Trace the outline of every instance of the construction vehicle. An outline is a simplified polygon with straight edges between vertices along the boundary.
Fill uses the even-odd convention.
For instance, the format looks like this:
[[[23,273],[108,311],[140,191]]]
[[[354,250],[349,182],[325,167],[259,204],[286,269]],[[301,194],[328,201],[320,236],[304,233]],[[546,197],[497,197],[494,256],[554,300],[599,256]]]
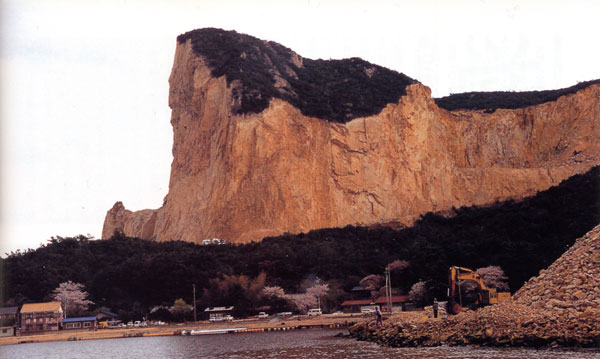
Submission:
[[[473,281],[477,286],[477,299],[475,305],[482,306],[499,303],[510,299],[511,295],[510,292],[499,292],[494,288],[488,288],[478,273],[470,269],[456,266],[452,266],[449,270],[449,282],[448,297],[447,312],[450,314],[458,314],[462,309],[462,298],[459,285],[459,281]],[[458,303],[456,300],[457,293],[459,298]]]

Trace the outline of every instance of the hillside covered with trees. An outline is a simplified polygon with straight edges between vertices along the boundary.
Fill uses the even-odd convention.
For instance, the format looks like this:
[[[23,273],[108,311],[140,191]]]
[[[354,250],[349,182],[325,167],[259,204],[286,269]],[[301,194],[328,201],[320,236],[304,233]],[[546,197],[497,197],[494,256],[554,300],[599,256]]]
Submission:
[[[553,90],[535,91],[521,91],[523,92],[507,91],[477,92],[469,92],[457,94],[452,94],[448,96],[434,99],[436,104],[440,107],[450,111],[460,109],[483,110],[492,112],[499,108],[506,109],[514,109],[527,107],[557,100],[559,97],[571,94],[595,84],[600,84],[600,79],[582,82],[567,88]]]
[[[236,80],[240,85],[233,93],[240,105],[234,111],[239,114],[258,113],[266,109],[271,98],[279,98],[289,102],[301,111],[304,115],[337,122],[347,122],[357,117],[372,115],[378,113],[389,103],[397,102],[399,98],[405,94],[405,87],[417,81],[401,73],[368,62],[359,58],[354,58],[339,60],[314,60],[300,57],[291,50],[277,43],[264,41],[248,35],[212,28],[194,30],[178,36],[178,42],[183,43],[190,40],[195,53],[204,58],[214,77],[225,76],[229,85]]]
[[[489,266],[500,266],[508,277],[510,289],[514,292],[527,280],[549,265],[580,237],[600,222],[600,167],[595,167],[585,174],[577,175],[550,189],[524,200],[503,202],[483,207],[466,207],[454,209],[452,216],[428,213],[411,227],[399,230],[382,226],[321,229],[302,234],[265,238],[262,242],[243,245],[225,245],[203,246],[187,242],[155,242],[117,235],[108,240],[92,240],[83,236],[72,238],[53,238],[45,245],[35,250],[13,253],[0,260],[2,271],[2,299],[5,306],[47,300],[58,285],[67,281],[83,284],[95,306],[108,308],[126,318],[144,315],[154,306],[171,306],[178,297],[192,303],[192,284],[196,285],[199,306],[235,305],[239,315],[249,314],[257,306],[268,305],[281,309],[287,305],[261,295],[263,287],[280,287],[287,293],[302,293],[320,283],[328,285],[328,294],[324,301],[325,308],[333,309],[340,304],[349,290],[369,275],[381,275],[388,264],[399,260],[404,263],[401,270],[392,274],[392,286],[406,294],[416,282],[424,282],[427,300],[445,297],[448,266],[457,265],[474,269]]]

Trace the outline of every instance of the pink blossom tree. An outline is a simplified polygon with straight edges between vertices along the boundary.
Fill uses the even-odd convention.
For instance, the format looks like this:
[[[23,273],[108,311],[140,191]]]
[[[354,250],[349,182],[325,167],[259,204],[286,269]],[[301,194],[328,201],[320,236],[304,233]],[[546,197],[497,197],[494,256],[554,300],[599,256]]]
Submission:
[[[265,286],[262,290],[262,294],[264,297],[271,298],[275,297],[276,298],[285,298],[285,293],[283,289],[281,287],[277,286]]]
[[[326,296],[329,291],[329,285],[327,284],[316,284],[311,287],[307,289],[306,293],[316,298],[317,301],[317,305],[320,309],[321,305],[321,297],[322,297]]]
[[[415,303],[420,303],[421,305],[424,301],[427,293],[427,287],[426,282],[425,282],[421,280],[412,285],[408,295],[410,300]]]
[[[373,298],[377,297],[379,293],[379,289],[382,287],[382,283],[384,280],[383,276],[379,275],[372,274],[367,276],[360,280],[359,284],[365,288],[363,289],[370,291]]]
[[[508,279],[500,266],[490,266],[477,269],[477,273],[479,274],[486,285],[491,288],[495,288],[499,290],[505,291],[509,291]]]
[[[290,294],[286,295],[286,299],[290,300],[297,308],[301,312],[306,312],[308,309],[313,308],[317,305],[317,297],[311,294],[307,293],[302,293],[298,294]]]
[[[378,290],[381,286],[383,280],[383,276],[379,275],[372,274],[367,276],[360,280],[359,284],[364,287],[365,290],[372,290],[370,291]]]
[[[396,259],[387,265],[386,268],[391,271],[400,271],[405,269],[410,266],[410,262],[409,262],[405,260]]]
[[[52,297],[53,299],[62,303],[66,319],[67,315],[67,312],[79,313],[79,312],[87,310],[90,305],[94,304],[92,301],[87,299],[88,294],[84,289],[84,285],[79,283],[75,283],[71,281],[61,283],[53,292]]]

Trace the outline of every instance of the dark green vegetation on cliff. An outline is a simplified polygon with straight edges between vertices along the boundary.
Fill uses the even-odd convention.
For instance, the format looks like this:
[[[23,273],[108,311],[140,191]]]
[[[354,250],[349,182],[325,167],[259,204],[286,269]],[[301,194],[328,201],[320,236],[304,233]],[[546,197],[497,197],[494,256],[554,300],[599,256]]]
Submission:
[[[341,60],[314,60],[302,58],[289,49],[274,42],[267,42],[248,35],[211,28],[205,28],[188,32],[177,37],[180,43],[190,40],[196,54],[204,58],[211,69],[214,77],[226,76],[228,85],[237,80],[242,85],[233,92],[238,104],[234,111],[239,114],[261,112],[268,106],[270,99],[277,98],[287,101],[300,110],[304,115],[337,122],[348,122],[354,118],[378,114],[387,104],[397,102],[405,93],[405,87],[416,82],[403,74],[370,63],[359,58],[353,58]]]
[[[435,99],[435,103],[440,107],[450,111],[459,109],[486,110],[492,112],[499,108],[506,109],[514,109],[527,107],[557,100],[559,97],[571,94],[595,84],[600,84],[600,79],[585,82],[566,88],[554,90],[514,92],[508,91],[484,92],[470,92],[457,94]]]
[[[383,273],[385,265],[396,259],[409,260],[410,266],[392,280],[393,286],[406,291],[419,279],[427,281],[431,296],[442,298],[446,292],[447,266],[458,265],[472,268],[500,265],[508,276],[511,289],[515,291],[527,280],[549,265],[580,237],[600,222],[600,167],[595,167],[587,173],[575,176],[548,190],[518,202],[508,201],[484,207],[466,207],[455,210],[455,215],[448,218],[434,214],[427,214],[412,227],[400,231],[384,227],[351,227],[315,230],[305,234],[281,236],[246,245],[201,246],[186,242],[154,242],[117,235],[110,240],[90,241],[84,237],[55,240],[40,248],[23,253],[14,253],[1,261],[5,275],[3,282],[4,301],[11,299],[14,304],[43,300],[59,283],[70,280],[84,284],[96,304],[124,313],[143,312],[154,305],[171,304],[178,297],[191,303],[191,287],[194,282],[200,293],[204,287],[208,291],[200,300],[201,305],[233,305],[248,311],[252,299],[246,297],[242,288],[221,294],[211,288],[210,280],[223,274],[236,275],[244,274],[253,279],[264,271],[267,285],[280,285],[289,292],[303,289],[303,281],[317,276],[335,288],[349,290],[365,275]]]
[[[196,29],[177,37],[179,44],[190,40],[195,53],[205,59],[214,77],[226,76],[229,86],[235,81],[234,97],[236,101],[233,111],[237,114],[258,113],[266,109],[272,97],[285,100],[300,110],[304,115],[344,123],[356,118],[378,114],[388,103],[396,103],[406,92],[406,86],[418,82],[404,74],[355,58],[339,60],[314,60],[300,57],[290,49],[272,41],[264,41],[248,35],[212,28]],[[567,88],[553,90],[516,92],[506,91],[461,93],[435,99],[437,106],[448,110],[465,109],[494,111],[498,109],[517,109],[553,101],[562,96],[574,93],[591,85],[600,83],[600,79],[580,83]]]

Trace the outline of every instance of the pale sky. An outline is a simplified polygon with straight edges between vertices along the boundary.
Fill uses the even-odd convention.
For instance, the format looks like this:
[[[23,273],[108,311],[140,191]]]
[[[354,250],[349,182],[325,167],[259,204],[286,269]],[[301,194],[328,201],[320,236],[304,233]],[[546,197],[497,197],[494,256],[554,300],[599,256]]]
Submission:
[[[540,1],[534,0],[442,1],[426,0],[258,1],[198,0],[194,1],[104,0],[2,0],[0,18],[0,60],[1,178],[0,255],[18,249],[36,248],[53,236],[92,235],[99,239],[106,211],[119,199],[131,210],[160,207],[168,189],[172,141],[168,100],[168,78],[171,70],[177,35],[197,28],[218,27],[281,43],[304,57],[330,59],[357,57],[404,73],[430,87],[435,97],[468,91],[557,89],[600,77],[600,58],[599,35],[600,1]]]

